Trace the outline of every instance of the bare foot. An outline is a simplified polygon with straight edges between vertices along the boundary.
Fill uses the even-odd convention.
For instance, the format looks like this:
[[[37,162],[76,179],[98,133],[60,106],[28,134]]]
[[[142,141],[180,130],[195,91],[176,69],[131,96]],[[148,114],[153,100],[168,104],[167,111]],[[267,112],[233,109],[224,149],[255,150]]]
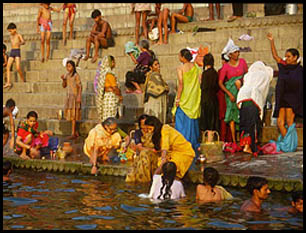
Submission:
[[[86,56],[82,59],[85,61],[87,61],[89,57],[90,56]]]
[[[21,158],[25,160],[27,160],[32,159],[25,154],[21,154],[20,157]]]
[[[5,88],[9,87],[9,90],[12,86],[12,84],[11,83],[7,83],[2,87]]]
[[[44,61],[44,58],[41,58],[41,62],[44,63],[45,59]]]
[[[164,41],[164,44],[168,44],[168,41]]]
[[[97,173],[97,167],[95,166],[93,166],[91,170],[91,174],[94,175],[98,174]]]
[[[95,63],[98,57],[97,58],[96,56],[92,58],[91,63]]]
[[[203,21],[213,21],[215,19],[213,18],[201,18],[198,20]]]
[[[162,41],[158,41],[157,44],[158,45],[160,45],[164,43]]]
[[[175,31],[171,31],[168,33],[172,34],[177,33]]]
[[[50,57],[46,57],[46,62],[48,62],[49,58]]]
[[[250,145],[245,145],[244,150],[243,148],[243,152],[247,153],[252,154],[252,151],[250,147],[248,146]]]
[[[63,41],[63,46],[66,46],[67,42],[67,40],[65,38]]]

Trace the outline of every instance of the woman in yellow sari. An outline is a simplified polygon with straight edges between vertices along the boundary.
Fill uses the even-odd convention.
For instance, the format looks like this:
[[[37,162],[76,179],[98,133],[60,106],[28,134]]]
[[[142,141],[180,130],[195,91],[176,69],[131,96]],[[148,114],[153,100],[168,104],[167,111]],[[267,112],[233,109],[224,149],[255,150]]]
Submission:
[[[182,134],[172,127],[167,124],[162,124],[159,119],[153,116],[150,116],[146,119],[144,128],[150,133],[153,133],[152,137],[152,141],[154,145],[154,150],[161,151],[161,155],[158,159],[158,168],[156,169],[161,169],[162,164],[167,161],[171,161],[175,163],[177,167],[177,171],[176,174],[177,178],[182,179],[190,167],[195,156],[195,153],[190,142],[187,141]]]
[[[139,117],[138,122],[139,129],[136,130],[134,136],[133,140],[130,145],[130,148],[138,154],[133,162],[132,169],[126,176],[126,182],[140,182],[142,183],[147,182],[151,182],[153,174],[157,166],[158,155],[154,148],[154,144],[152,142],[152,133],[149,133],[144,126],[145,120],[150,116],[144,114]]]

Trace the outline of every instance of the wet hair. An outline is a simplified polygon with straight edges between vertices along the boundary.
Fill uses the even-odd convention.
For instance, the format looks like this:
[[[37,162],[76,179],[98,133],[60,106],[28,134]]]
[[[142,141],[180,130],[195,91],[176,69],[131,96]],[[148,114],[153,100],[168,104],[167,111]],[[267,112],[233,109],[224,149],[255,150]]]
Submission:
[[[29,119],[31,117],[35,117],[33,118],[38,119],[38,115],[35,111],[31,111],[27,114],[26,118]]]
[[[221,54],[221,59],[227,62],[229,61],[229,60],[225,58],[225,54]]]
[[[91,18],[95,19],[96,17],[101,16],[101,14],[100,10],[96,9],[92,12],[91,17]]]
[[[149,65],[148,63],[149,67],[152,67],[155,61],[159,62],[160,61],[156,58],[155,58],[151,60],[150,59]]]
[[[74,61],[72,60],[68,60],[66,64],[66,67],[68,63],[72,65],[73,69],[72,76],[76,75],[74,74],[77,73],[76,70],[76,65]]]
[[[160,195],[156,198],[159,199],[160,199],[162,195],[164,200],[171,199],[171,193],[172,195],[171,188],[171,187],[174,181],[176,174],[177,167],[175,163],[170,161],[163,164],[162,168],[162,172],[163,174],[161,178],[162,178],[162,186],[160,190]],[[163,193],[163,190],[165,186],[166,187],[165,191],[164,195]]]
[[[191,52],[187,49],[182,49],[180,52],[181,56],[188,60],[189,61],[191,61],[193,57],[192,56]]]
[[[141,114],[143,115],[139,116],[138,120],[137,120],[139,128],[140,128],[141,122],[141,120],[146,119],[150,116],[146,114]]]
[[[203,59],[203,68],[204,68],[208,65],[210,65],[213,69],[214,65],[214,58],[212,54],[210,53],[209,53],[205,55]]]
[[[299,201],[299,200],[303,200],[303,192],[301,191],[296,191],[298,192],[293,192],[292,195],[292,201],[295,203]]]
[[[218,181],[220,176],[219,175],[218,171],[215,168],[211,167],[207,167],[206,169],[205,167],[203,174],[203,178],[204,184],[209,185],[212,187],[212,190],[211,190],[214,195],[215,195],[215,192],[213,190],[214,186],[216,185]]]
[[[160,150],[161,146],[160,144],[161,136],[161,130],[163,125],[159,119],[154,116],[148,116],[148,117],[145,122],[145,125],[154,126],[154,129],[152,137],[152,141],[156,150]]]
[[[3,49],[6,50],[7,50],[7,47],[4,43],[3,45]]]
[[[268,182],[265,178],[253,176],[248,178],[246,187],[250,194],[253,195],[253,193],[254,189],[260,190],[264,185],[268,184]]]
[[[293,56],[297,56],[297,60],[300,56],[300,55],[297,49],[293,48],[290,48],[286,50],[286,52],[290,52]]]
[[[8,173],[12,168],[12,163],[10,161],[7,161],[3,162],[3,175],[8,175]]]
[[[102,126],[106,126],[105,125],[109,126],[116,123],[117,125],[117,121],[116,118],[112,117],[110,117],[108,118],[102,122]]]
[[[8,30],[11,29],[16,29],[17,28],[16,24],[12,23],[10,23],[7,28]]]
[[[15,101],[11,98],[7,100],[5,106],[8,108],[15,107],[16,106]]]

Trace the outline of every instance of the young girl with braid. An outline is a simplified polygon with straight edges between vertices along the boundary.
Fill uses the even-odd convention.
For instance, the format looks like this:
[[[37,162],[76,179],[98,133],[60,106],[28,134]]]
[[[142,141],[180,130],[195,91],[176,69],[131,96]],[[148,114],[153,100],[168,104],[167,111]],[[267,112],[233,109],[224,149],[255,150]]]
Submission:
[[[199,184],[197,187],[196,192],[196,200],[200,202],[201,203],[211,202],[215,202],[233,198],[232,197],[232,195],[228,192],[221,186],[216,185],[219,179],[219,174],[217,170],[211,167],[208,167],[204,169],[203,176],[203,184]]]
[[[171,199],[178,199],[186,196],[184,190],[183,184],[179,180],[175,179],[176,173],[176,164],[173,162],[166,162],[162,165],[161,169],[157,169],[154,176],[153,177],[153,182],[150,190],[149,197],[149,198],[156,199],[164,200]],[[160,175],[160,172],[162,172],[162,175]]]

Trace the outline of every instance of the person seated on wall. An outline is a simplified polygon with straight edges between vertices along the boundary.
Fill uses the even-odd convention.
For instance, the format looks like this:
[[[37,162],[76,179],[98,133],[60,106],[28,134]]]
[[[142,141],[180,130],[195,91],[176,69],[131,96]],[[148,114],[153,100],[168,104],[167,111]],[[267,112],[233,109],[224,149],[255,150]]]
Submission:
[[[89,57],[90,48],[92,42],[94,45],[94,55],[91,61],[93,63],[95,63],[98,58],[98,54],[100,46],[103,48],[106,48],[114,46],[114,40],[112,36],[112,30],[109,23],[106,21],[102,19],[102,16],[100,11],[96,9],[92,12],[91,18],[95,21],[95,23],[86,41],[86,57],[84,58],[85,62]]]
[[[171,16],[171,29],[170,33],[174,33],[176,32],[175,30],[177,22],[181,23],[185,23],[192,22],[193,20],[194,13],[194,9],[192,5],[193,4],[188,3],[184,3],[183,8],[177,13],[172,13]]]
[[[90,130],[88,136],[85,140],[83,149],[85,154],[90,158],[90,162],[92,165],[91,174],[97,174],[98,167],[97,165],[98,161],[98,157],[102,157],[102,162],[106,162],[110,161],[108,155],[111,149],[120,147],[121,141],[121,137],[118,132],[117,121],[114,117],[109,117],[101,123],[97,124],[94,128]]]
[[[23,120],[18,124],[17,129],[17,135],[15,149],[14,151],[23,159],[39,159],[40,157],[40,153],[39,149],[48,145],[49,137],[49,136],[53,135],[53,132],[49,130],[44,130],[46,131],[40,132],[38,130],[38,114],[34,111],[30,111],[27,115],[26,120]]]

